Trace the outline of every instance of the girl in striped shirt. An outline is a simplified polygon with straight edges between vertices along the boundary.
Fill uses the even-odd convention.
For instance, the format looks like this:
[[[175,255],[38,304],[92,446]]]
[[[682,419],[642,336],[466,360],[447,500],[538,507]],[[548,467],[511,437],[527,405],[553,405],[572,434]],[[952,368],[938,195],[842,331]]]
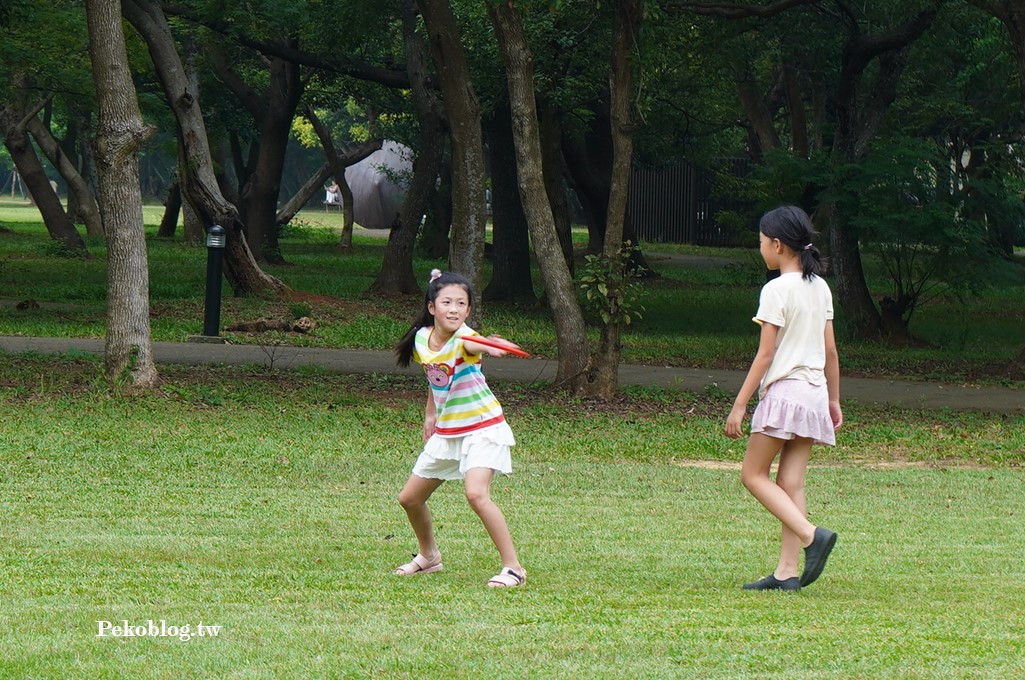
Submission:
[[[419,551],[410,562],[396,568],[394,574],[404,576],[436,572],[442,569],[442,559],[436,543],[427,500],[444,481],[463,479],[468,503],[481,519],[500,555],[503,567],[487,584],[491,587],[515,587],[525,584],[526,573],[519,561],[504,515],[490,497],[490,484],[495,472],[511,474],[511,448],[515,443],[513,434],[505,420],[501,406],[488,386],[480,367],[482,353],[503,357],[507,351],[473,342],[480,335],[465,324],[472,306],[471,284],[460,275],[434,269],[428,284],[424,307],[419,317],[396,347],[397,364],[407,367],[412,360],[422,366],[429,383],[423,434],[425,444],[399,497],[418,541]]]

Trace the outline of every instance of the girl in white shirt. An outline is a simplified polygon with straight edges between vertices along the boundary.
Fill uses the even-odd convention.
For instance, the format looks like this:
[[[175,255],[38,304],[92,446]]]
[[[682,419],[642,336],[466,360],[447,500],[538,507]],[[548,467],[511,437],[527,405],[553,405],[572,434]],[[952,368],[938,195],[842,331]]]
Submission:
[[[819,277],[820,255],[811,238],[816,235],[809,216],[797,206],[784,206],[764,214],[759,224],[761,254],[769,270],[779,269],[780,275],[763,286],[755,322],[762,326],[758,350],[726,422],[725,435],[740,439],[748,402],[757,390],[760,399],[751,421],[751,432],[741,472],[742,482],[755,498],[783,524],[780,557],[774,573],[746,585],[743,589],[795,591],[814,582],[820,575],[836,541],[836,533],[808,522],[805,511],[805,475],[813,444],[835,445],[834,431],[840,428],[843,420],[839,400],[839,361],[834,337],[832,297],[828,285]],[[781,457],[774,482],[770,476],[770,468],[777,454]],[[798,565],[802,546],[805,554],[804,568],[798,577]]]

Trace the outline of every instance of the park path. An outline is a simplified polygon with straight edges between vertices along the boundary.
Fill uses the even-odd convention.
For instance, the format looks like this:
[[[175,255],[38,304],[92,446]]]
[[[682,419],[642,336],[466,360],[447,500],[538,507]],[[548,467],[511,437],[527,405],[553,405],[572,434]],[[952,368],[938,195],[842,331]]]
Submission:
[[[419,374],[417,367],[398,368],[391,352],[337,349],[188,342],[157,342],[152,344],[156,363],[195,365],[258,365],[284,369],[314,366],[341,373]],[[970,410],[1008,414],[1025,414],[1025,390],[929,382],[845,377],[842,381],[842,399],[867,403],[929,409]],[[656,386],[688,392],[704,393],[707,389],[736,393],[746,374],[741,371],[625,364],[619,367],[620,386]],[[101,339],[40,338],[13,336],[0,336],[0,351],[11,353],[32,352],[58,356],[73,351],[103,356],[105,342]],[[557,361],[545,359],[489,358],[487,370],[489,381],[496,382],[504,380],[524,383],[551,382],[556,375]]]

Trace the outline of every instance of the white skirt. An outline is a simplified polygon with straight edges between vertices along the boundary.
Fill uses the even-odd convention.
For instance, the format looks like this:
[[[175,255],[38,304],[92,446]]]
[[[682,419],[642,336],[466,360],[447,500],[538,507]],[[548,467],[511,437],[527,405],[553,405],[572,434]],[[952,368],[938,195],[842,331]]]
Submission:
[[[511,447],[515,445],[515,440],[511,429],[505,421],[494,426],[459,437],[439,437],[436,433],[428,439],[412,470],[412,474],[425,479],[459,480],[464,478],[467,470],[477,467],[488,468],[503,474],[512,473],[511,458]]]

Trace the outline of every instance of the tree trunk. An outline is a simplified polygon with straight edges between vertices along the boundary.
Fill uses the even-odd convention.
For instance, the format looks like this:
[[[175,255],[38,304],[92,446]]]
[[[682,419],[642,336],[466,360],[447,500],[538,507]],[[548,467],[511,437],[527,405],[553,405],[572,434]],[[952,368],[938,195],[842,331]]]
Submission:
[[[121,9],[146,42],[166,96],[176,118],[180,157],[185,161],[179,166],[186,170],[180,179],[184,197],[200,214],[205,226],[218,224],[226,230],[227,238],[224,256],[226,276],[236,295],[281,295],[289,290],[281,281],[268,275],[259,268],[246,242],[244,226],[235,207],[223,197],[215,175],[206,130],[195,89],[187,77],[162,10],[153,0],[123,0]]]
[[[587,254],[599,254],[604,248],[604,239],[608,212],[609,190],[608,183],[612,167],[611,140],[607,138],[611,125],[606,102],[597,102],[592,108],[593,115],[587,131],[582,139],[567,135],[563,135],[562,146],[571,182],[582,207],[588,228],[588,244],[586,250]]]
[[[533,60],[516,10],[507,1],[487,5],[488,13],[495,31],[506,68],[521,199],[556,327],[559,362],[555,383],[565,386],[571,393],[578,393],[585,383],[588,358],[587,338],[583,316],[555,228],[551,207],[548,202],[542,170],[540,138],[533,84]]]
[[[37,156],[26,132],[24,112],[4,108],[0,113],[0,131],[4,136],[4,143],[24,184],[39,210],[48,232],[53,240],[58,242],[71,251],[86,252],[85,242],[77,231],[52,187],[42,164]]]
[[[488,147],[491,158],[493,243],[492,258],[492,279],[483,293],[486,300],[535,300],[531,275],[530,245],[527,224],[517,187],[516,156],[509,105],[500,105],[488,123]]]
[[[77,214],[83,220],[88,236],[103,237],[104,229],[96,201],[86,182],[79,173],[72,160],[67,157],[57,139],[54,138],[49,128],[36,115],[27,120],[27,129],[51,163],[58,171],[67,184],[69,191],[69,203],[67,213],[70,219]],[[75,195],[76,210],[71,210],[71,195]]]
[[[467,277],[476,291],[482,291],[484,249],[487,221],[485,201],[485,170],[479,105],[466,62],[459,31],[448,0],[417,0],[429,35],[432,54],[442,94],[451,137],[452,189],[452,225],[449,255],[450,269]]]
[[[970,4],[977,6],[1001,21],[1008,31],[1013,51],[1018,78],[1020,102],[1025,111],[1025,5],[1019,0],[969,0]],[[1007,257],[1013,255],[1014,243],[1013,224],[1007,220],[1000,220],[996,226],[991,228],[995,233],[995,243]],[[1025,123],[1022,123],[1018,131],[1018,137],[1025,137]]]
[[[633,80],[631,55],[642,16],[642,0],[622,0],[614,5],[615,13],[610,85],[610,130],[613,154],[603,259],[611,263],[619,261],[622,249],[627,200],[632,163],[633,139],[633,124],[630,108],[630,100]],[[611,308],[609,321],[601,325],[599,345],[592,355],[588,375],[588,393],[610,399],[618,389],[618,368],[620,359],[623,318],[617,311],[622,309],[622,287],[626,280],[615,276],[608,284],[607,296]],[[624,278],[632,274],[628,270],[621,273]]]
[[[212,61],[217,76],[234,94],[253,118],[258,132],[258,139],[252,164],[246,167],[245,180],[240,193],[251,247],[257,262],[284,263],[278,240],[277,206],[288,141],[293,120],[304,89],[298,63],[264,55],[268,73],[266,91],[256,92],[220,58],[215,57]]]
[[[348,184],[343,171],[340,175],[341,179],[336,181],[339,189],[339,193],[342,201],[343,225],[340,236],[339,247],[342,252],[351,252],[354,224],[354,197],[351,188]]]
[[[443,105],[429,85],[429,49],[416,29],[417,11],[415,0],[403,0],[402,7],[403,35],[414,105],[419,125],[418,151],[413,162],[413,176],[404,198],[397,226],[390,232],[381,268],[369,291],[381,294],[407,294],[420,293],[421,289],[413,270],[412,262],[417,234],[442,164],[444,148],[444,130]]]
[[[852,28],[844,47],[839,80],[832,98],[834,117],[834,137],[831,158],[836,168],[861,161],[868,152],[870,143],[881,125],[884,114],[896,97],[896,85],[906,65],[911,43],[924,32],[935,16],[935,11],[924,11],[903,25],[883,34],[866,36]],[[855,337],[877,337],[882,330],[882,318],[873,300],[864,276],[857,230],[839,204],[829,206],[830,265],[836,279],[839,298],[846,314],[846,330]],[[859,91],[866,70],[873,60],[879,62],[871,94],[860,98]]]
[[[565,161],[561,147],[562,131],[556,107],[543,96],[540,101],[540,135],[542,146],[542,162],[547,194],[553,213],[556,231],[572,278],[575,270],[574,248],[572,238],[572,220],[569,200],[566,189],[565,174]]]
[[[165,209],[157,233],[157,238],[173,238],[177,230],[177,225],[183,202],[179,182],[174,182],[169,189],[165,204]]]
[[[877,337],[881,331],[881,317],[875,306],[866,282],[856,233],[852,226],[844,222],[844,217],[835,205],[830,204],[824,211],[829,217],[830,268],[836,282],[838,299],[842,302],[846,317],[844,326],[852,337]]]
[[[428,259],[440,259],[446,257],[449,251],[449,237],[452,221],[452,178],[450,158],[443,154],[446,144],[442,143],[442,157],[437,186],[432,195],[430,203],[430,209],[427,213],[420,240],[420,248],[422,256]]]
[[[196,245],[204,244],[206,230],[200,216],[187,200],[182,200],[182,207],[184,230],[184,239],[185,243]]]
[[[755,78],[751,71],[750,65],[745,62],[735,65],[736,86],[738,97],[753,132],[753,138],[757,144],[752,150],[752,154],[756,160],[761,160],[765,152],[780,147],[780,141],[774,125],[772,113],[758,89]]]
[[[87,0],[86,5],[90,52],[98,109],[97,127],[94,141],[100,191],[99,200],[107,235],[108,256],[107,295],[108,306],[105,351],[105,376],[112,389],[126,380],[133,391],[149,389],[156,385],[158,377],[153,358],[150,334],[148,268],[137,157],[141,145],[155,130],[143,124],[128,63],[118,0]]]

